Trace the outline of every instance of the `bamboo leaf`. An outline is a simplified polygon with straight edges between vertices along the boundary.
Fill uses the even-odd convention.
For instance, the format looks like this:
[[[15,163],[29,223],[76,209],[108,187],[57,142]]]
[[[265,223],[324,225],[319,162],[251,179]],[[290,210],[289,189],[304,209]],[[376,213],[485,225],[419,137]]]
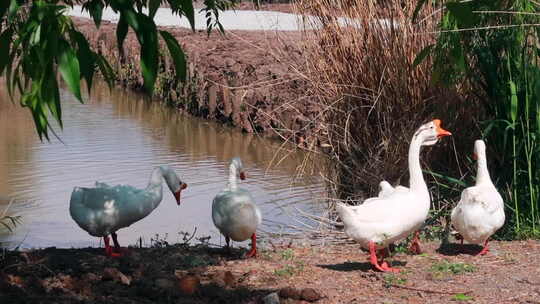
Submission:
[[[424,60],[431,52],[434,46],[434,44],[431,44],[422,49],[415,58],[413,62],[413,67],[415,67],[417,66],[424,61]]]
[[[150,95],[153,91],[154,85],[157,78],[158,66],[159,61],[158,58],[158,42],[157,29],[152,19],[143,14],[136,14],[135,21],[130,17],[126,19],[128,23],[133,28],[137,35],[137,37],[141,46],[141,55],[140,62],[144,83],[144,87]]]
[[[181,5],[183,14],[185,15],[189,22],[193,32],[194,30],[195,32],[195,16],[193,4],[192,0],[181,0]]]
[[[73,35],[78,45],[77,56],[80,65],[81,73],[85,80],[87,84],[88,92],[90,95],[95,67],[95,61],[96,61],[94,52],[91,50],[88,42],[82,33],[77,31],[73,31]]]
[[[56,77],[51,77],[49,76],[55,72],[50,67],[44,74],[41,82],[41,86],[39,92],[40,99],[45,103],[46,103],[52,116],[56,119],[61,128],[63,128],[59,89],[57,84]]]
[[[515,123],[517,115],[518,107],[518,101],[516,83],[515,85],[514,81],[511,80],[507,83],[509,84],[510,94],[510,116],[513,123]]]
[[[149,3],[149,17],[153,19],[154,18],[157,11],[161,3],[161,0],[150,0]]]
[[[102,15],[104,7],[104,6],[101,0],[94,0],[83,4],[83,9],[87,10],[90,15],[94,21],[95,24],[97,28],[99,28],[102,20]]]
[[[123,56],[124,52],[123,51],[123,44],[128,32],[128,25],[125,19],[125,15],[120,13],[120,17],[118,22],[116,31],[117,43],[118,50],[121,56]]]
[[[186,66],[187,66],[186,62],[185,55],[181,47],[175,38],[169,33],[165,31],[160,31],[161,35],[165,41],[175,66],[176,75],[176,79],[180,79],[184,83],[186,79]]]
[[[66,83],[69,89],[81,103],[83,102],[80,91],[80,71],[79,62],[73,50],[69,44],[63,40],[61,40],[59,45],[60,47],[60,53],[57,59],[57,61],[60,73],[63,79]]]
[[[455,185],[460,185],[458,186],[466,187],[467,185],[465,182],[454,178],[431,171],[427,170],[423,170],[424,172],[434,176],[445,180]]]

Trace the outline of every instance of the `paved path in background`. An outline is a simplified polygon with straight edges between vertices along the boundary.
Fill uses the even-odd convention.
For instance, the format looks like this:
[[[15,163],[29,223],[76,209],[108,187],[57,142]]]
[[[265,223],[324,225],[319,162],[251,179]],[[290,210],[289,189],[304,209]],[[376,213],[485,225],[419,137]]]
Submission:
[[[287,31],[296,31],[301,29],[302,25],[298,15],[272,11],[260,11],[240,10],[236,11],[228,10],[220,13],[220,22],[226,30],[238,30]],[[159,8],[154,19],[157,26],[174,26],[190,28],[187,18],[173,15],[170,8]],[[206,30],[206,21],[205,12],[200,12],[196,8],[195,21],[195,28],[198,30]],[[103,11],[102,19],[116,23],[118,22],[119,14],[114,13],[114,11],[109,7]],[[90,18],[89,13],[81,11],[81,6],[74,6],[73,9],[68,10],[68,15],[78,17]]]

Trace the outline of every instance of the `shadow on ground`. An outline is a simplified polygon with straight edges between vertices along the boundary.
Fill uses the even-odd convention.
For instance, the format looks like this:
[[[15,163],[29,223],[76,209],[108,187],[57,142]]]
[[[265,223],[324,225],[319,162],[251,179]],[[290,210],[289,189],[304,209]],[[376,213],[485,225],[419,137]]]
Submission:
[[[242,303],[256,301],[273,290],[251,289],[238,285],[240,278],[229,273],[208,273],[208,267],[241,258],[245,250],[233,249],[231,255],[225,255],[223,250],[204,246],[191,246],[174,245],[157,248],[130,248],[126,256],[119,258],[109,258],[104,256],[103,249],[96,248],[76,249],[62,249],[50,248],[27,252],[7,252],[4,256],[0,256],[0,303]]]
[[[372,265],[368,262],[346,262],[344,263],[337,264],[319,265],[316,266],[330,270],[346,272],[357,271],[367,272],[374,269]],[[402,267],[406,265],[406,262],[398,261],[393,260],[391,264],[393,268],[394,267]]]
[[[435,251],[443,255],[450,256],[456,256],[462,254],[475,255],[479,253],[482,249],[484,247],[474,244],[463,244],[453,243],[450,243],[446,244],[441,244],[441,246]]]

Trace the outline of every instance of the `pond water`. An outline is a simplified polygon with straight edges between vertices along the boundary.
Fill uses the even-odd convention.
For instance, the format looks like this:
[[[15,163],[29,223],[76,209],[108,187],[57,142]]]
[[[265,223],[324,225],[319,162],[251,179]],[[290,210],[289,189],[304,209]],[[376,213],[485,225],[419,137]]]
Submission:
[[[143,245],[149,245],[156,234],[170,242],[179,242],[179,231],[192,232],[197,229],[196,237],[210,236],[213,244],[224,244],[211,219],[211,203],[215,194],[227,186],[228,162],[234,156],[242,157],[248,178],[241,186],[251,191],[262,210],[264,220],[259,232],[263,237],[269,233],[289,231],[289,224],[298,226],[297,208],[313,214],[319,213],[321,207],[316,201],[324,192],[324,185],[317,171],[303,167],[305,163],[316,163],[320,167],[321,159],[305,162],[306,153],[299,151],[287,152],[282,143],[241,132],[232,128],[181,114],[158,103],[145,100],[139,95],[121,90],[110,90],[98,82],[89,98],[82,105],[66,91],[62,91],[64,131],[55,128],[61,140],[52,137],[50,142],[39,142],[29,111],[10,101],[3,85],[5,80],[0,81],[0,182],[0,213],[7,207],[5,197],[15,198],[15,202],[9,207],[9,213],[20,215],[23,221],[12,234],[2,232],[0,242],[9,247],[19,246],[23,248],[100,246],[101,241],[79,228],[69,215],[69,200],[74,186],[93,187],[95,180],[112,184],[127,184],[142,188],[146,187],[153,167],[169,163],[189,186],[182,194],[182,204],[178,207],[174,198],[165,185],[163,201],[150,215],[129,227],[118,231],[119,241],[124,246],[136,244],[142,239]],[[297,176],[299,171],[305,172],[301,177]]]

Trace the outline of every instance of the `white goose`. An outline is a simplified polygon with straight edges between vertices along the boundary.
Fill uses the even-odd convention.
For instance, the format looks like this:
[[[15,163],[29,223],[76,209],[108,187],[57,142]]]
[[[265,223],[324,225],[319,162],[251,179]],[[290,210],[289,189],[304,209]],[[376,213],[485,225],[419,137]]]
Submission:
[[[110,186],[104,183],[96,182],[94,188],[75,187],[72,193],[70,203],[70,215],[79,226],[93,236],[104,238],[106,255],[115,257],[122,256],[117,238],[116,231],[122,228],[127,227],[150,214],[162,202],[162,183],[164,179],[180,206],[180,192],[188,186],[181,181],[175,172],[169,166],[161,166],[154,169],[147,187],[143,189],[138,189],[128,185]],[[109,235],[111,235],[115,246],[114,251],[109,244]]]
[[[386,271],[398,272],[399,270],[389,267],[387,263],[383,261],[385,256],[387,245],[407,237],[410,233],[419,229],[427,217],[430,206],[430,196],[422,174],[419,157],[421,146],[434,145],[441,137],[451,135],[451,133],[441,128],[441,121],[436,119],[423,125],[415,132],[410,144],[408,157],[410,181],[410,188],[400,186],[393,188],[386,182],[379,184],[382,190],[378,197],[367,199],[362,205],[354,206],[348,206],[339,202],[336,209],[344,224],[346,234],[360,243],[362,247],[370,249],[370,262],[377,270]],[[378,262],[377,253],[381,255],[381,263]],[[419,247],[415,237],[414,244]]]
[[[395,191],[407,191],[410,190],[406,187],[398,185],[398,186],[394,188],[390,183],[384,180],[379,183],[379,189],[378,198],[381,198],[386,197],[390,195]]]
[[[227,249],[230,249],[230,239],[237,241],[244,241],[251,237],[251,250],[247,253],[246,257],[251,257],[256,256],[257,252],[256,245],[256,230],[262,219],[260,210],[255,204],[251,194],[245,189],[238,188],[237,183],[237,175],[241,180],[245,180],[245,175],[242,162],[240,158],[236,157],[231,160],[229,168],[229,183],[227,187],[215,196],[212,206],[212,217],[215,225],[225,237]]]
[[[483,244],[484,248],[477,255],[485,255],[488,251],[488,239],[492,235],[503,225],[505,220],[504,205],[503,199],[493,184],[490,177],[487,165],[486,150],[485,143],[481,140],[476,140],[474,144],[474,155],[477,160],[477,173],[475,186],[467,188],[462,192],[460,201],[452,211],[451,218],[452,224],[456,230],[460,233],[463,239],[472,244]]]

